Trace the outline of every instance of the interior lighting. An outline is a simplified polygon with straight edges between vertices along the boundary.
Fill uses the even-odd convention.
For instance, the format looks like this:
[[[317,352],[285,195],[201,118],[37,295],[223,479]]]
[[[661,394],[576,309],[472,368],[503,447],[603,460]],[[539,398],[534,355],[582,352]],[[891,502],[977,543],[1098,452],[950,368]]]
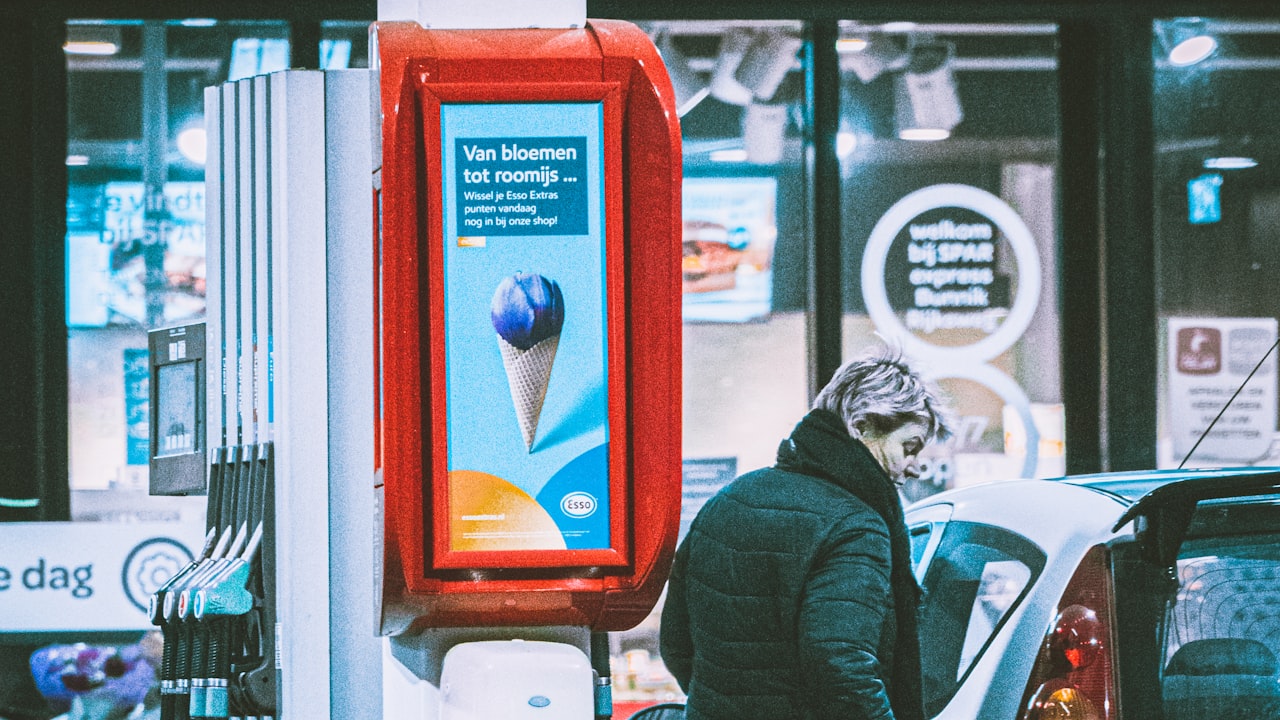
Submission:
[[[63,48],[67,54],[81,55],[108,56],[116,54],[119,50],[119,47],[113,43],[105,41],[87,41],[68,41],[64,43]]]
[[[1198,18],[1178,18],[1160,24],[1157,29],[1157,37],[1167,55],[1168,62],[1174,67],[1185,67],[1199,63],[1212,55],[1219,48],[1215,38],[1207,33],[1205,21]]]
[[[1176,66],[1186,66],[1195,64],[1209,57],[1217,49],[1217,41],[1212,37],[1205,35],[1197,35],[1179,43],[1169,52],[1169,62]]]
[[[863,37],[853,37],[851,38],[843,38],[837,41],[836,46],[837,52],[844,53],[857,53],[865,51],[869,45],[869,41]]]
[[[898,35],[874,34],[861,41],[861,50],[841,54],[841,68],[853,71],[863,84],[871,82],[884,73],[893,72],[904,69],[910,61],[910,48],[906,37]]]
[[[735,70],[734,77],[742,85],[751,91],[754,100],[767,102],[773,98],[785,77],[795,66],[798,52],[803,44],[803,39],[786,31],[774,30],[765,30],[756,33]]]
[[[120,50],[122,44],[120,28],[116,26],[97,24],[73,24],[68,26],[66,39],[63,45],[64,53],[72,55],[108,56],[117,54]]]
[[[903,140],[916,141],[937,141],[944,140],[950,137],[950,131],[942,128],[905,128],[899,131],[899,138]]]
[[[1225,170],[1246,169],[1252,168],[1258,166],[1258,161],[1253,158],[1238,156],[1224,156],[1205,159],[1203,166],[1207,169]]]
[[[746,162],[749,156],[746,149],[725,149],[721,150],[716,150],[709,153],[709,159],[714,162]]]
[[[710,83],[710,95],[727,104],[745,106],[755,101],[767,102],[772,99],[788,72],[795,66],[797,53],[804,43],[801,38],[785,31],[755,30],[744,28],[732,28],[722,36],[719,53]]]
[[[855,133],[846,131],[842,131],[837,134],[836,143],[836,152],[838,157],[842,159],[847,157],[853,153],[857,146],[857,137]]]
[[[87,155],[77,154],[67,155],[65,161],[65,166],[74,167],[87,166],[91,160]]]
[[[667,69],[674,93],[678,117],[682,117],[689,112],[710,93],[709,85],[691,68],[688,57],[676,47],[673,35],[665,32],[657,42],[657,47]]]
[[[207,154],[207,140],[204,128],[200,126],[193,126],[180,131],[177,137],[177,146],[180,153],[190,162],[200,165],[205,165]]]
[[[180,21],[180,25],[187,27],[212,27],[217,25],[217,20],[213,18],[188,18]]]
[[[910,50],[910,60],[903,72],[894,77],[895,123],[900,139],[930,141],[945,140],[964,117],[951,64],[955,50],[951,43],[918,43]]]

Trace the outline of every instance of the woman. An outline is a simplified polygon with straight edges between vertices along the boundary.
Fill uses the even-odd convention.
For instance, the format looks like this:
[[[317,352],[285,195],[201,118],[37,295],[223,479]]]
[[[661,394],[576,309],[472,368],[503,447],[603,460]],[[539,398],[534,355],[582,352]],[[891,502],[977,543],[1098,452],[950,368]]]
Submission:
[[[846,363],[816,398],[812,409],[780,446],[776,466],[749,473],[729,484],[704,506],[676,553],[661,624],[661,655],[687,695],[688,720],[812,719],[869,720],[924,720],[917,621],[920,591],[912,573],[909,544],[898,486],[918,473],[918,456],[928,443],[950,435],[937,394],[896,352],[885,351]]]

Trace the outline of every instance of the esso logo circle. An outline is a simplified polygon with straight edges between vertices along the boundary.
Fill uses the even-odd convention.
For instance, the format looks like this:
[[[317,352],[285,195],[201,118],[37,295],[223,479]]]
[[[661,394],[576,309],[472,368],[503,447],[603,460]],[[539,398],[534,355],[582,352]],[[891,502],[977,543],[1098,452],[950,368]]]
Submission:
[[[560,503],[560,508],[565,515],[576,518],[585,518],[595,513],[598,507],[598,503],[595,497],[587,492],[571,492],[563,497]]]

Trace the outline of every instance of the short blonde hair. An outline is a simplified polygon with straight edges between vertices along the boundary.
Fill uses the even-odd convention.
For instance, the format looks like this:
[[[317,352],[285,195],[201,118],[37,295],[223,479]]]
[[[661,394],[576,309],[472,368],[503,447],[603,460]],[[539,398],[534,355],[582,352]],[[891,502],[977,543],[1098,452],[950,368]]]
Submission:
[[[852,436],[858,436],[857,427],[865,423],[878,433],[888,433],[908,422],[919,422],[926,430],[926,442],[945,439],[951,435],[950,423],[940,399],[940,392],[908,365],[899,349],[885,347],[847,362],[838,369],[813,401],[813,408],[827,410],[839,416]]]

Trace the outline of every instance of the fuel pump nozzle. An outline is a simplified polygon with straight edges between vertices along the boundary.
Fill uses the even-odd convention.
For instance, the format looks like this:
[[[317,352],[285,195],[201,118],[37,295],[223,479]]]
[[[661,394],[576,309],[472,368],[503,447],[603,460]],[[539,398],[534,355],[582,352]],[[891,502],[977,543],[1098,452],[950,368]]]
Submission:
[[[191,602],[191,615],[197,622],[197,634],[204,639],[203,665],[194,672],[188,712],[192,718],[227,718],[230,710],[228,689],[231,671],[232,618],[246,615],[254,607],[254,596],[247,588],[253,561],[262,539],[264,525],[260,522],[239,556],[235,557],[205,585],[194,592]]]

